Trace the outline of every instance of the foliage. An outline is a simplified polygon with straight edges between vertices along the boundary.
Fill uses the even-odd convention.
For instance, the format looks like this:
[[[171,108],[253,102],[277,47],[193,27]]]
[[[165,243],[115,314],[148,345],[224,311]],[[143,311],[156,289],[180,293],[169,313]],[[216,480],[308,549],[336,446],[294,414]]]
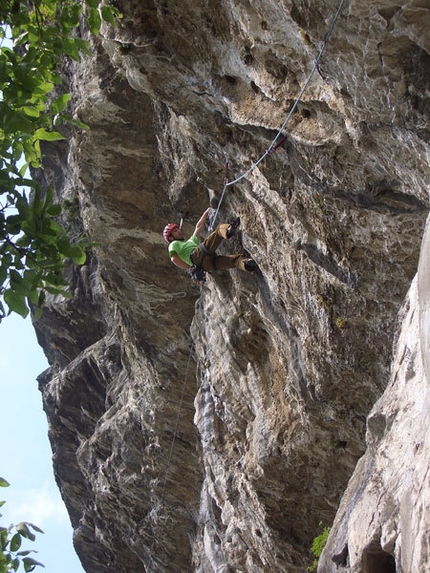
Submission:
[[[26,522],[22,522],[16,525],[12,525],[7,528],[0,526],[0,544],[1,548],[0,557],[0,573],[11,573],[17,571],[22,563],[25,572],[30,572],[34,570],[36,566],[44,566],[40,563],[28,555],[35,552],[31,550],[22,550],[21,546],[24,539],[35,540],[35,535],[33,531],[43,533],[42,530],[33,524]],[[8,482],[0,477],[0,487],[9,487]],[[0,501],[0,507],[6,502]]]
[[[314,561],[313,561],[312,565],[307,568],[308,571],[315,571],[317,568],[319,558],[325,546],[329,534],[332,527],[325,527],[320,535],[314,538],[311,548],[311,551],[315,557]],[[323,524],[320,522],[320,527]]]
[[[82,244],[70,242],[58,219],[62,208],[53,202],[52,191],[43,193],[34,179],[26,176],[29,167],[38,168],[42,166],[42,154],[41,143],[64,139],[58,128],[65,122],[79,128],[86,128],[83,124],[74,120],[67,112],[71,94],[58,94],[61,78],[58,65],[66,58],[78,60],[82,52],[89,54],[89,43],[79,37],[79,26],[84,18],[92,34],[98,34],[103,20],[113,24],[119,15],[113,4],[100,6],[100,0],[87,0],[83,3],[72,0],[2,0],[0,7],[0,181],[0,320],[7,314],[2,299],[9,309],[23,316],[28,315],[30,302],[41,310],[46,292],[64,294],[66,284],[63,279],[64,264],[69,258],[79,265],[85,263],[85,252]],[[14,50],[4,45],[4,39],[10,32]]]

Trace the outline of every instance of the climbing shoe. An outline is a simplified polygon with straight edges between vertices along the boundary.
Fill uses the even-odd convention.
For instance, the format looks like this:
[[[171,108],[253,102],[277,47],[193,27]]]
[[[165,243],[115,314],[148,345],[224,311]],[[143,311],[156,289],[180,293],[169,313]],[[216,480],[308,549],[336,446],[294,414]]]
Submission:
[[[247,259],[244,264],[245,270],[250,272],[258,270],[258,267],[256,262],[252,259]]]
[[[233,221],[231,222],[229,227],[228,227],[226,235],[227,237],[227,239],[230,239],[232,237],[233,237],[237,230],[240,225],[240,218],[238,217]]]

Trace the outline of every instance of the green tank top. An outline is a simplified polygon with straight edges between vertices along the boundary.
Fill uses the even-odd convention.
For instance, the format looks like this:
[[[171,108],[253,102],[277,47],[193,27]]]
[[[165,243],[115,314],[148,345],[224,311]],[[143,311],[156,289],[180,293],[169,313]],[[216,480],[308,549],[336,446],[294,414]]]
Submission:
[[[184,262],[191,266],[192,262],[190,256],[193,251],[199,244],[199,240],[196,235],[192,235],[187,241],[181,241],[177,240],[170,243],[168,249],[169,254],[170,258],[174,253]]]

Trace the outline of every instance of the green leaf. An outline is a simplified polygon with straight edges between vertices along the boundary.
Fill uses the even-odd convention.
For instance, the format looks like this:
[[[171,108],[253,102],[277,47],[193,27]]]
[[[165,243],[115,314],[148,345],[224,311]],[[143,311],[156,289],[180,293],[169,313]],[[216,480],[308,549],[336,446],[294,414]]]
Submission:
[[[42,307],[45,302],[46,298],[46,292],[43,290],[41,290],[39,294],[39,298],[38,303],[37,303],[39,307]]]
[[[22,176],[24,176],[28,169],[28,163],[23,163],[19,171],[19,174]]]
[[[6,482],[8,481],[1,477],[0,478],[0,487],[8,487],[10,486],[9,482]]]
[[[86,255],[84,249],[80,245],[76,244],[71,244],[67,239],[63,238],[58,241],[58,247],[60,251],[64,256],[72,259],[76,264],[81,265],[85,263],[86,259]]]
[[[40,115],[42,110],[40,110],[36,107],[34,106],[24,106],[21,108],[25,115],[35,118],[38,118]]]
[[[23,557],[28,555],[34,552],[33,550],[26,550],[24,551],[20,551],[16,554],[19,556],[22,556]]]
[[[6,222],[6,226],[5,230],[7,234],[15,235],[17,234],[21,231],[22,217],[19,215],[11,215],[7,217]]]
[[[35,541],[35,536],[30,530],[27,523],[25,522],[20,522],[15,526],[17,531],[21,536],[31,540],[31,541]]]
[[[46,210],[47,214],[51,216],[57,216],[61,213],[62,209],[61,205],[57,204],[51,204]]]
[[[25,573],[30,572],[34,570],[36,566],[40,566],[44,567],[45,566],[41,563],[29,557],[24,557],[23,562]]]
[[[83,265],[85,263],[86,259],[86,255],[84,249],[80,246],[76,244],[75,243],[72,247],[70,256],[75,263],[79,265]]]
[[[74,39],[65,39],[64,44],[64,52],[74,60],[77,61],[79,60],[79,48],[77,44]]]
[[[15,78],[19,81],[19,88],[31,94],[37,85],[36,80],[29,67],[25,62],[21,61],[20,64],[14,67],[14,74]]]
[[[18,533],[16,533],[12,538],[10,542],[10,552],[11,550],[14,554],[20,548],[22,540],[21,535]]]
[[[25,318],[28,315],[29,311],[25,301],[25,297],[22,293],[18,293],[10,289],[6,289],[4,293],[4,299],[7,305],[11,311],[15,312]]]
[[[91,33],[94,35],[98,35],[100,31],[101,23],[101,19],[100,14],[97,8],[91,8],[88,15],[88,24],[90,28]]]
[[[8,544],[8,530],[5,528],[0,528],[0,546],[3,553],[6,549]],[[2,556],[1,552],[0,555],[1,556]]]
[[[51,219],[47,218],[42,222],[42,228],[40,233],[40,237],[46,242],[50,244],[54,243],[57,239],[59,235],[63,232],[63,229],[56,223]]]
[[[32,289],[27,293],[27,297],[30,302],[36,305],[37,305],[38,299],[38,290],[36,289]]]
[[[25,221],[23,221],[22,226],[22,230],[30,239],[34,239],[36,235],[36,227],[35,223],[33,219]]]
[[[36,322],[41,318],[43,311],[42,307],[41,306],[37,306],[34,312],[33,321]]]
[[[67,93],[60,96],[53,101],[51,105],[51,111],[53,114],[57,114],[60,112],[64,111],[67,107],[67,105],[71,98],[71,94]]]
[[[17,239],[15,243],[18,247],[23,248],[27,247],[30,245],[31,241],[31,239],[24,234]]]
[[[30,134],[33,130],[33,122],[27,117],[23,114],[9,109],[5,115],[4,122],[4,134],[13,134],[19,132],[23,134]]]
[[[36,130],[35,134],[35,138],[39,140],[52,141],[61,140],[65,138],[58,132],[54,131],[49,131],[44,128],[40,128]]]
[[[41,82],[34,88],[33,92],[35,95],[44,96],[44,95],[49,93],[53,90],[54,86],[55,85],[51,82]]]
[[[69,7],[69,9],[68,20],[72,27],[78,27],[79,25],[79,19],[82,12],[82,7],[81,3],[74,3],[73,5]]]
[[[0,290],[6,280],[7,276],[7,267],[2,265],[0,265]]]
[[[116,25],[115,13],[115,9],[114,9],[110,6],[105,6],[101,7],[101,13],[103,20],[107,21],[109,23],[114,26]]]
[[[92,8],[97,8],[100,2],[100,0],[86,0],[87,5],[91,7]]]
[[[25,218],[30,208],[30,207],[25,196],[20,197],[17,198],[15,205],[18,210],[19,214],[24,216]]]
[[[11,286],[14,291],[20,292],[24,292],[24,290],[22,287],[22,281],[23,281],[22,277],[19,272],[18,272],[14,269],[10,269],[9,272],[9,277]],[[14,263],[16,267],[16,265],[17,261],[15,256]]]
[[[74,120],[70,115],[66,114],[61,114],[58,118],[64,121],[82,129],[88,130],[89,126],[88,125],[78,121]]]
[[[72,298],[72,294],[67,291],[59,287],[57,287],[49,285],[45,287],[46,292],[47,292],[54,295],[60,295],[68,299]]]
[[[74,38],[74,42],[78,49],[79,50],[81,50],[88,55],[91,55],[90,44],[89,42],[80,38]]]
[[[28,523],[28,527],[29,526],[35,531],[39,533],[42,533],[43,535],[44,531],[43,530],[34,524],[32,523]]]

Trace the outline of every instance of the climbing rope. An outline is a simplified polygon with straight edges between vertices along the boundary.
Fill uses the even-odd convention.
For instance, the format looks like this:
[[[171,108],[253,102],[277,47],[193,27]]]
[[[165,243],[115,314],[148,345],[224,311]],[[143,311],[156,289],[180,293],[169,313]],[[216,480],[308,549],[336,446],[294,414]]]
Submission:
[[[161,500],[163,500],[165,492],[167,481],[168,476],[170,469],[174,446],[176,439],[178,431],[179,422],[182,408],[186,384],[188,376],[188,372],[191,359],[192,351],[192,344],[190,347],[186,369],[182,385],[181,393],[175,426],[168,459],[166,469],[162,491]]]
[[[319,70],[319,63],[327,45],[329,39],[343,7],[345,0],[341,0],[333,19],[324,39],[323,44],[315,60],[314,65],[305,83],[293,104],[285,120],[279,129],[277,134],[262,156],[246,171],[234,180],[230,181],[226,178],[224,181],[224,188],[214,216],[211,222],[210,230],[214,229],[214,225],[227,188],[237,183],[249,175],[266,157],[268,155],[275,152],[284,142],[288,136],[283,136],[279,143],[278,141],[308,86],[316,70]]]
[[[190,347],[187,363],[182,385],[180,399],[177,414],[176,421],[169,453],[166,466],[162,489],[160,496],[160,503],[163,503],[165,495],[165,493],[168,477],[170,470],[174,447],[177,437],[179,424],[183,403],[184,396],[185,392],[186,383],[188,378],[188,373],[193,349],[193,345],[191,343]],[[153,550],[155,545],[157,535],[156,535],[158,526],[156,524],[152,542],[151,547],[151,554]],[[149,558],[152,562],[152,557],[150,554]]]
[[[209,227],[208,227],[211,232],[214,228],[214,224],[216,219],[226,191],[228,184],[228,159],[226,162],[225,172],[224,185],[220,200],[219,201],[214,215],[211,219]]]

